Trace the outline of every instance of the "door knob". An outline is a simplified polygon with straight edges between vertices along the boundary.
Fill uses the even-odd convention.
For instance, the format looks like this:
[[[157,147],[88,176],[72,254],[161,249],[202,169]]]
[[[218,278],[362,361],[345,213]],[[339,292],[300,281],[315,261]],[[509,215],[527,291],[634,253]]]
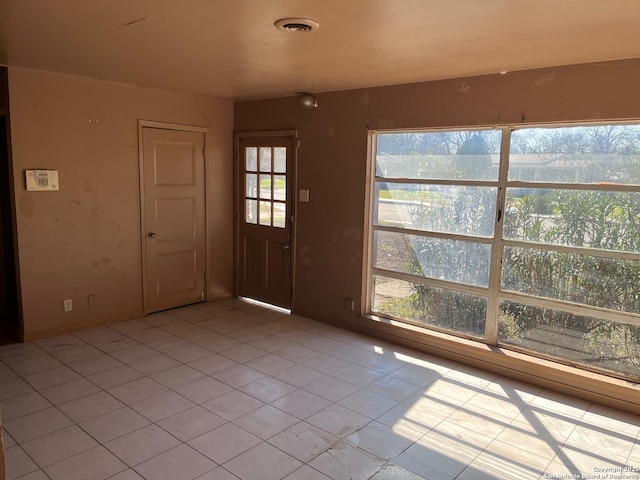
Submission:
[[[148,235],[149,238],[156,238],[157,235],[153,232],[149,232]]]
[[[290,245],[284,244],[283,246],[283,250],[290,250],[291,246],[290,248]]]

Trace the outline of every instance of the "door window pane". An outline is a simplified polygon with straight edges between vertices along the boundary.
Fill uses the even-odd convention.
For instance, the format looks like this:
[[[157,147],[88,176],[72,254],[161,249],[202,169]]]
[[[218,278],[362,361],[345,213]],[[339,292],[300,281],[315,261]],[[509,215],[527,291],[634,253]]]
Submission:
[[[271,225],[272,211],[272,202],[266,201],[260,201],[260,214],[259,221],[260,225],[264,225],[269,226]]]
[[[277,200],[286,201],[286,190],[287,186],[286,181],[286,175],[274,175],[273,194],[273,198]]]
[[[411,184],[405,183],[400,184],[380,182],[376,183],[377,217],[374,221],[374,225],[394,226],[416,230],[463,234],[489,237],[493,235],[495,215],[497,188],[468,186]]]
[[[286,227],[286,204],[279,202],[273,202],[273,227],[284,228]]]
[[[272,199],[271,180],[271,175],[260,175],[260,198],[265,199]]]
[[[257,198],[257,175],[248,173],[246,176],[246,197]]]
[[[246,167],[246,171],[257,171],[257,147],[245,147]]]
[[[276,173],[286,173],[286,147],[274,147],[274,166],[273,171]]]
[[[260,147],[260,172],[271,172],[272,168],[271,159],[272,161],[271,155],[271,151],[272,153],[271,147]]]
[[[256,200],[251,200],[247,199],[246,202],[246,223],[253,224],[257,224],[258,215],[257,214],[257,206],[258,204]]]

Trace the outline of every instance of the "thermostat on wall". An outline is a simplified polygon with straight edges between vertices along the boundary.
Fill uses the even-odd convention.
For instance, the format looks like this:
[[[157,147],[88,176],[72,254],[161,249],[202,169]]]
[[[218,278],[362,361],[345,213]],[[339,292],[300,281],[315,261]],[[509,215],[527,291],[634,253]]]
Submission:
[[[28,191],[55,191],[59,190],[58,175],[58,171],[54,170],[26,170],[26,187]]]

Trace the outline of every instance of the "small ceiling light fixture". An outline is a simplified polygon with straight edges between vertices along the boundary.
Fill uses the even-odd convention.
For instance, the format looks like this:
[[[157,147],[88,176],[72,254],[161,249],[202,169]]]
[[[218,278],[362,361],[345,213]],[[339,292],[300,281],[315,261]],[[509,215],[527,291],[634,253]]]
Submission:
[[[301,108],[305,109],[306,110],[310,110],[318,107],[318,103],[317,98],[312,95],[308,94],[302,97],[300,101]]]
[[[320,25],[317,21],[311,19],[303,18],[282,18],[273,23],[279,29],[286,32],[301,33],[305,33],[313,31],[318,29]]]

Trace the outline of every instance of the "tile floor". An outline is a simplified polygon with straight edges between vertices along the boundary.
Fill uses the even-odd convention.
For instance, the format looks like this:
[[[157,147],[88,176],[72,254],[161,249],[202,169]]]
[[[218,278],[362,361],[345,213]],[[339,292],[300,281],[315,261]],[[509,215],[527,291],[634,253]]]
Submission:
[[[8,480],[121,480],[150,479],[184,480],[359,479],[388,480],[441,479],[640,478],[640,422],[636,417],[344,330],[235,299],[173,310],[106,327],[37,342],[0,347],[0,399],[3,416]],[[637,469],[622,477],[621,468]]]

